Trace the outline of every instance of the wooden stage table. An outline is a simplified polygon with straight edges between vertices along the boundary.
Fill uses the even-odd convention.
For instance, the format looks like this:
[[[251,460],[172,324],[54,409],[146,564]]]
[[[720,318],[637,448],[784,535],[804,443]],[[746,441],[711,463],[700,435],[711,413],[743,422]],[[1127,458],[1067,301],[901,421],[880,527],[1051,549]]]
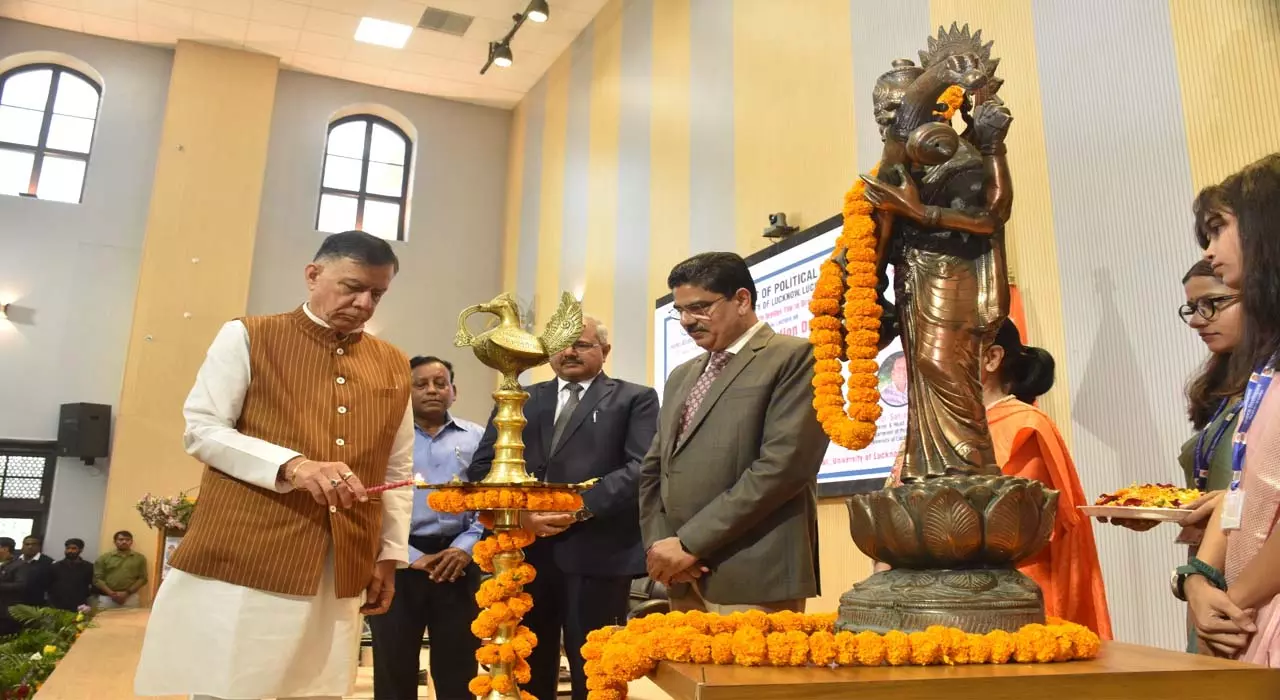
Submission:
[[[1104,643],[1098,659],[1063,663],[912,667],[842,668],[801,668],[747,667],[662,663],[650,677],[656,685],[677,700],[773,700],[792,697],[818,700],[1280,700],[1280,671],[1238,662],[1122,643]]]

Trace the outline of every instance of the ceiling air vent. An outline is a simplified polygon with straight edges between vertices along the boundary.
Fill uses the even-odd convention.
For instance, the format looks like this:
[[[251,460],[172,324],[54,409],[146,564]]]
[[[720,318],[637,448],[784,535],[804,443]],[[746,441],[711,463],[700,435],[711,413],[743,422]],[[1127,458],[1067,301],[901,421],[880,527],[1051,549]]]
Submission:
[[[424,29],[441,32],[456,36],[464,36],[475,17],[432,7],[428,7],[423,14],[418,26]]]

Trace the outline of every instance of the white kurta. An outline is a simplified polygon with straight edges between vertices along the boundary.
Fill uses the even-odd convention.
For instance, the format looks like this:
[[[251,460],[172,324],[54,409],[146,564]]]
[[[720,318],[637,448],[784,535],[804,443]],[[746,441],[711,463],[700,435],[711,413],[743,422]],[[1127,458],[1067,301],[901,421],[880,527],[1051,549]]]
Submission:
[[[354,680],[361,624],[358,612],[361,598],[335,598],[332,543],[317,596],[288,596],[240,586],[171,569],[154,603],[135,680],[137,695],[206,695],[230,700],[270,698],[337,697],[349,694]],[[235,429],[250,381],[250,361],[247,330],[240,321],[225,323],[210,347],[184,408],[187,453],[224,473],[259,487],[287,493],[292,487],[277,480],[279,467],[299,453],[240,433]],[[382,493],[383,516],[379,560],[393,560],[406,566],[413,493],[405,488]],[[396,435],[385,478],[389,482],[411,479],[414,435],[411,407],[407,411]],[[324,324],[304,307],[313,322]]]

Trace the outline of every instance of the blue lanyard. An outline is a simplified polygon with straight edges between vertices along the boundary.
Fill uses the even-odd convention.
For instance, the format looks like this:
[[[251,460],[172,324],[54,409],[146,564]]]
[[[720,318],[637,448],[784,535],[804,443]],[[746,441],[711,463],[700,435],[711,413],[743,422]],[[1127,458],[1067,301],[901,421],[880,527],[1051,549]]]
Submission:
[[[1194,480],[1196,488],[1202,492],[1207,491],[1211,457],[1217,449],[1223,436],[1234,420],[1239,410],[1239,404],[1231,405],[1230,399],[1224,399],[1219,405],[1206,428],[1198,435],[1194,456]],[[1222,418],[1206,447],[1206,438],[1208,434],[1208,426]]]
[[[1232,477],[1230,491],[1237,491],[1240,486],[1247,447],[1247,434],[1256,415],[1264,396],[1270,385],[1277,358],[1273,356],[1258,370],[1251,375],[1242,404],[1240,421],[1233,439],[1232,452]]]

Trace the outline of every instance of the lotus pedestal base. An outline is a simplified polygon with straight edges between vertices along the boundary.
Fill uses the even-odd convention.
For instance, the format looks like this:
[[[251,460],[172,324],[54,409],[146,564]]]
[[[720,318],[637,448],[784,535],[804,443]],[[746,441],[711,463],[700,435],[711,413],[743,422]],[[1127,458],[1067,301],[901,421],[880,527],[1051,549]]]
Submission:
[[[874,560],[889,564],[893,570],[876,574],[857,585],[841,598],[839,628],[883,632],[895,629],[906,632],[919,631],[933,625],[956,627],[971,633],[984,633],[996,629],[1014,631],[1027,624],[1044,622],[1043,596],[1036,583],[1016,570],[1015,564],[1033,555],[1048,543],[1054,527],[1058,493],[1037,481],[997,474],[935,477],[850,498],[849,503],[851,534],[858,548]]]
[[[934,625],[958,628],[970,633],[982,634],[997,629],[1013,632],[1028,624],[1045,622],[1043,598],[1039,587],[1028,577],[1013,569],[958,569],[918,570],[897,569],[878,573],[859,583],[841,597],[837,629],[857,632],[867,630],[882,634],[892,630],[906,632],[921,631]]]

